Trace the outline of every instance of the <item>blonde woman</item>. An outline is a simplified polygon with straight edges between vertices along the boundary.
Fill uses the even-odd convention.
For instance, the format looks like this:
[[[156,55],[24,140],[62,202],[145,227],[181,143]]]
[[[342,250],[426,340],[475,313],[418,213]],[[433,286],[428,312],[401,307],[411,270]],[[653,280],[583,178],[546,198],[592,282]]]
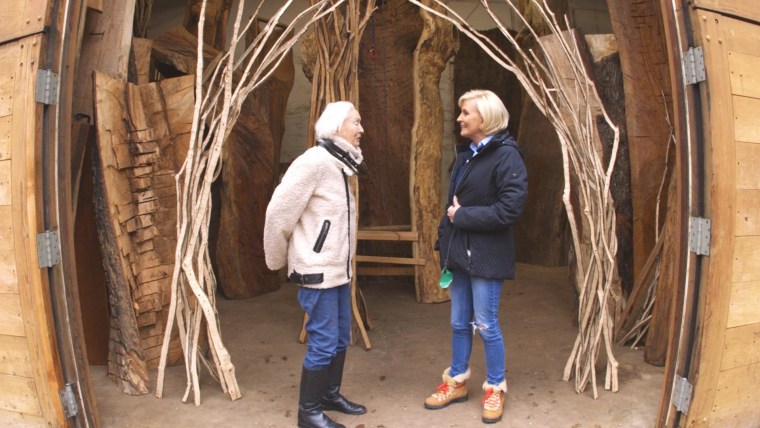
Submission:
[[[507,391],[505,375],[505,349],[498,316],[501,291],[505,279],[513,279],[515,275],[514,225],[522,211],[527,193],[527,175],[520,148],[507,130],[509,115],[503,103],[493,92],[485,90],[472,90],[461,96],[458,102],[461,112],[457,119],[461,136],[468,140],[457,146],[457,154],[450,181],[447,208],[439,223],[439,239],[435,247],[440,253],[441,267],[451,272],[452,278],[449,287],[451,303],[452,351],[450,365],[442,374],[443,382],[424,404],[427,409],[436,410],[468,399],[467,381],[471,374],[469,365],[474,333],[478,332],[483,341],[487,374],[484,384],[482,422],[493,423],[501,420]]]

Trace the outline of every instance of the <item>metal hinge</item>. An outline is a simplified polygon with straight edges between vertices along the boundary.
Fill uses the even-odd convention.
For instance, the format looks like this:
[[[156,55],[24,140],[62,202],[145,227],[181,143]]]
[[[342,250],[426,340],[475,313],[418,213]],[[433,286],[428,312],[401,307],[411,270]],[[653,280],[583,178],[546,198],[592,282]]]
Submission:
[[[49,268],[59,263],[60,259],[60,239],[57,231],[46,231],[38,234],[36,239],[37,243],[38,263],[40,268]]]
[[[692,396],[693,387],[686,378],[676,375],[672,393],[671,402],[679,412],[686,414],[688,410]]]
[[[64,412],[66,419],[77,415],[79,410],[77,404],[76,397],[71,383],[66,383],[64,389],[59,392],[59,393]]]
[[[704,59],[702,47],[692,47],[685,52],[682,59],[682,66],[684,73],[684,81],[685,85],[695,84],[706,80]]]
[[[37,74],[35,98],[35,101],[47,105],[57,104],[58,98],[59,76],[54,72],[52,70],[38,69]]]
[[[709,219],[697,217],[689,217],[689,250],[699,255],[710,256],[711,227],[711,222]]]

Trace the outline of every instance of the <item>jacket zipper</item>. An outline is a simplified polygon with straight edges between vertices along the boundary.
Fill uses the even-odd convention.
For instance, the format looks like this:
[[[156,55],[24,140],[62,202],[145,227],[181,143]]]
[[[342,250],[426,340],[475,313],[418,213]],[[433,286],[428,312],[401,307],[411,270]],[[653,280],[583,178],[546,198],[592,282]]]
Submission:
[[[346,196],[347,205],[348,221],[348,249],[346,265],[346,275],[349,280],[350,278],[351,246],[351,240],[350,209],[350,198],[348,184],[348,178],[345,172],[341,168],[341,172],[343,176]]]
[[[465,170],[461,174],[459,180],[455,185],[452,197],[456,195],[456,191],[457,191],[466,174],[472,167],[470,161],[474,158],[471,158],[466,161],[464,166]],[[471,270],[471,259],[470,240],[470,236],[467,232],[466,239],[467,268],[468,272]],[[452,232],[450,236],[449,245],[447,252],[446,261],[444,266],[447,266],[448,258],[448,253],[450,250],[451,241],[456,230],[455,228],[452,228]]]

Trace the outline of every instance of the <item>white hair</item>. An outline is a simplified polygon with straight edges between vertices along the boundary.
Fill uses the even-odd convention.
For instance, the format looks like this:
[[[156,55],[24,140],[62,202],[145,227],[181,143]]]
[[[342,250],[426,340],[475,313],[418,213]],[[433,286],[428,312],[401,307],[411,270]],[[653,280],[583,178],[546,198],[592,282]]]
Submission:
[[[315,135],[316,139],[332,139],[337,135],[344,121],[350,112],[356,108],[351,102],[345,101],[339,101],[327,104],[323,112],[315,124]]]

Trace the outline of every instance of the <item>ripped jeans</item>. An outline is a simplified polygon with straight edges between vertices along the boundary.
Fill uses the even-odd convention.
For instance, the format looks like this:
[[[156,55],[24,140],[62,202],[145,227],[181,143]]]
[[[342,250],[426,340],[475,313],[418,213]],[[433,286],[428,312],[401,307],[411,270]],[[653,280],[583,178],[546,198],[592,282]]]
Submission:
[[[449,288],[451,300],[452,356],[450,373],[452,377],[467,371],[473,343],[473,337],[476,330],[483,341],[487,374],[486,381],[492,385],[498,385],[505,380],[505,349],[502,333],[499,325],[498,310],[503,280],[472,277],[466,272],[458,270],[453,270],[453,280]]]

